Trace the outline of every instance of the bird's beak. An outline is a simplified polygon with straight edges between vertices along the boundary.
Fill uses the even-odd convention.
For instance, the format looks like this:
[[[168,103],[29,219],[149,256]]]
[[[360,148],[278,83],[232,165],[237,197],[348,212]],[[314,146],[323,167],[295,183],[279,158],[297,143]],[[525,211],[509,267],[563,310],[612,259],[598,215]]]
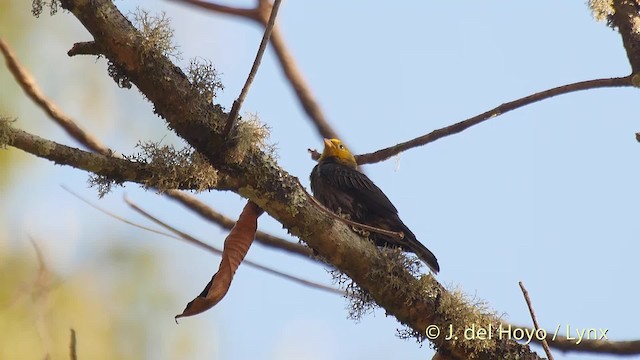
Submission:
[[[323,139],[325,146],[325,148],[329,149],[330,148],[334,148],[334,144],[332,143],[330,139],[324,138],[324,141]]]

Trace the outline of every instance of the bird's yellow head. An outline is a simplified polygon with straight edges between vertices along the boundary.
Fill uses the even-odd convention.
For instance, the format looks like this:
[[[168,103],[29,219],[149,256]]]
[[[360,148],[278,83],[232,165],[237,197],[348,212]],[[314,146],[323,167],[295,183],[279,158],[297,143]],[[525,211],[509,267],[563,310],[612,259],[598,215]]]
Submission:
[[[328,139],[324,138],[324,148],[323,152],[320,157],[320,161],[331,158],[333,158],[338,162],[344,165],[349,166],[355,169],[357,165],[355,158],[345,145],[340,140],[336,139]]]

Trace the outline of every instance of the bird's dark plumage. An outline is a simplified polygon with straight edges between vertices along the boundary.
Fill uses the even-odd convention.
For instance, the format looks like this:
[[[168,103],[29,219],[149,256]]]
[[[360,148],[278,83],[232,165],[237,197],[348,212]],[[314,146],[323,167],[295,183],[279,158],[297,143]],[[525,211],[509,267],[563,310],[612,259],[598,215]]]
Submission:
[[[357,170],[354,157],[338,139],[325,140],[325,149],[318,163],[313,169],[310,176],[312,190],[317,200],[333,211],[349,215],[353,221],[379,228],[403,233],[405,238],[401,239],[373,232],[369,236],[377,246],[385,246],[398,247],[405,251],[412,252],[428,265],[431,270],[437,273],[440,269],[437,260],[433,253],[417,240],[415,235],[400,219],[396,208],[382,191],[364,174]]]

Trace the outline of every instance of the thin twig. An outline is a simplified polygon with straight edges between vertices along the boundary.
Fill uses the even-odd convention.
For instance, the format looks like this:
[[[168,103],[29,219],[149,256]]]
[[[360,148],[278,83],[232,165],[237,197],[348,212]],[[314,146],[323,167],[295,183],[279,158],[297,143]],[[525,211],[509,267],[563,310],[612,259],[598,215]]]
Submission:
[[[582,339],[578,344],[575,338],[569,338],[558,334],[562,331],[559,327],[552,331],[547,331],[545,339],[548,343],[550,348],[558,349],[564,352],[570,352],[568,351],[587,353],[609,354],[616,355],[636,355],[640,354],[640,340],[616,341],[612,341],[601,339]],[[516,329],[520,329],[525,333],[530,333],[534,330],[527,326],[522,326],[503,322],[503,327],[507,327],[511,326],[512,331]],[[541,342],[536,335],[532,337],[533,341]]]
[[[308,148],[307,150],[310,154],[310,155],[313,160],[318,161],[321,155],[322,154],[315,149]]]
[[[54,287],[53,280],[53,275],[51,272],[41,248],[35,238],[30,235],[28,237],[35,251],[38,263],[38,270],[37,275],[34,280],[25,292],[29,294],[31,301],[30,307],[36,332],[46,352],[46,356],[50,356],[53,342],[51,331],[47,325],[47,320],[48,308],[47,304],[50,300],[50,294]]]
[[[41,91],[31,75],[21,65],[12,51],[4,40],[0,38],[0,50],[4,56],[7,66],[14,77],[26,94],[72,137],[80,142],[82,145],[103,155],[108,156],[112,155],[111,150],[96,138],[90,135],[79,127],[72,119],[67,116],[50,100]]]
[[[271,40],[272,45],[281,66],[282,70],[293,89],[300,104],[315,127],[318,133],[324,138],[341,138],[329,123],[322,110],[312,91],[298,67],[293,56],[287,47],[281,32],[276,26],[272,35]]]
[[[77,360],[77,349],[76,351],[77,345],[76,332],[72,327],[70,330],[70,346],[69,344],[70,352],[70,360]]]
[[[222,251],[201,241],[190,235],[176,229],[151,215],[140,207],[127,198],[125,197],[125,202],[133,209],[150,220],[159,225],[179,236],[180,238],[189,243],[218,254],[222,254]],[[342,295],[346,294],[343,291],[324,285],[316,283],[283,273],[255,263],[245,259],[244,262],[264,271],[306,286],[315,288]]]
[[[188,194],[182,191],[172,190],[168,190],[165,194],[202,217],[207,220],[229,230],[235,225],[235,221],[223,215],[195,197]],[[313,251],[309,247],[280,238],[262,231],[258,230],[255,236],[255,240],[261,244],[267,246],[272,247],[312,259],[318,259],[313,257]]]
[[[471,127],[515,109],[522,107],[526,105],[559,95],[589,89],[609,87],[619,87],[632,86],[631,76],[624,77],[596,79],[569,84],[542,91],[501,105],[483,113],[446,127],[435,130],[427,134],[405,142],[397,144],[393,146],[370,153],[355,156],[358,164],[376,163],[387,159],[409,149],[427,144],[447,136],[459,133]]]
[[[519,280],[519,285],[521,289],[529,310],[534,325],[534,329],[536,333],[540,328],[537,321],[531,301],[528,292],[524,286],[523,282]],[[546,339],[543,339],[541,343],[544,350],[549,360],[553,360],[554,359]]]
[[[196,0],[171,0],[174,1],[181,2],[212,11],[225,14],[243,17],[249,19],[261,22],[261,18],[257,8],[239,8],[217,4],[212,2],[208,2]]]
[[[32,303],[28,306],[35,308],[34,314],[36,318],[36,329],[40,338],[43,342],[46,348],[49,348],[50,340],[51,336],[42,332],[42,330],[48,331],[45,327],[39,326],[38,322],[43,318],[41,309],[41,305],[33,307],[32,305],[37,305],[41,302],[33,302],[45,296],[59,284],[55,279],[46,261],[45,257],[37,240],[32,236],[28,234],[28,238],[35,252],[38,265],[38,272],[34,279],[28,284],[20,286],[4,308],[9,309],[13,307],[17,304],[21,304],[27,299]]]
[[[176,229],[154,217],[135,205],[129,205],[135,210],[155,223],[172,232],[174,234],[167,233],[136,223],[111,212],[96,205],[81,196],[62,184],[61,187],[75,197],[97,210],[115,219],[135,227],[161,235],[173,239],[185,241],[215,254],[222,255],[222,250],[208,244],[190,235]],[[265,266],[256,263],[249,260],[243,260],[249,266],[271,274],[303,285],[341,295],[346,295],[343,291],[324,285],[316,283],[283,273]]]
[[[302,74],[277,25],[275,25],[271,35],[271,43],[282,70],[293,89],[300,104],[316,128],[319,134],[324,138],[341,138],[330,124],[323,112],[310,87]],[[241,17],[255,21],[264,26],[267,23],[266,12],[269,6],[269,1],[265,0],[259,0],[258,5],[254,8],[238,8],[221,5],[215,3],[198,0],[171,0],[184,3],[215,12]]]
[[[130,225],[141,229],[147,231],[168,237],[179,239],[179,238],[170,234],[136,223],[118,215],[100,207],[94,204],[88,200],[84,198],[69,188],[65,185],[60,185],[63,189],[72,195],[86,204],[103,213],[115,219]]]
[[[32,285],[31,294],[33,298],[38,298],[47,296],[54,286],[54,277],[48,265],[44,255],[38,242],[33,236],[29,235],[28,238],[35,251],[38,263],[38,273]],[[47,334],[41,337],[50,339],[50,336]]]
[[[275,0],[271,10],[271,14],[267,23],[265,29],[257,54],[245,83],[238,98],[234,101],[231,109],[229,113],[223,133],[225,137],[229,134],[235,122],[242,104],[255,77],[267,45],[271,36],[278,10],[280,6],[281,0]]]
[[[45,273],[50,273],[50,271],[45,260],[42,252],[40,247],[37,242],[32,236],[28,236],[28,238],[33,247],[37,258],[39,269],[38,268],[39,276],[40,277]]]

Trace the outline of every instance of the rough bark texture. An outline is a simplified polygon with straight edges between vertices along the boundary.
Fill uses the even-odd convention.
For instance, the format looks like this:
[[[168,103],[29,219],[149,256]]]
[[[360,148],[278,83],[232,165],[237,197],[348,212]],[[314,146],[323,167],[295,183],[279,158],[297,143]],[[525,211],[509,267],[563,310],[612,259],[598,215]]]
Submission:
[[[640,72],[640,16],[639,14],[640,6],[636,0],[613,0],[614,11],[613,18],[614,23],[619,29],[628,58],[632,69],[632,73],[636,74]]]
[[[211,162],[221,175],[233,180],[231,190],[254,202],[285,226],[293,234],[300,237],[331,264],[351,278],[391,315],[417,332],[424,333],[428,325],[435,324],[445,330],[451,324],[459,329],[470,326],[466,314],[476,311],[472,306],[454,307],[463,303],[458,301],[430,276],[415,278],[404,268],[358,236],[345,225],[332,219],[311,203],[306,192],[297,179],[278,166],[270,156],[256,147],[252,147],[240,158],[228,155],[236,151],[234,142],[221,134],[227,116],[221,108],[208,102],[189,82],[183,72],[165,56],[148,48],[144,38],[118,10],[110,0],[62,0],[63,7],[73,13],[89,31],[104,54],[154,104],[156,113],[166,120],[171,128]],[[439,352],[458,359],[492,359],[499,358],[538,359],[537,355],[527,347],[512,340],[495,338],[478,341],[438,341],[434,343]],[[497,324],[497,320],[489,315],[475,314],[478,325]]]

